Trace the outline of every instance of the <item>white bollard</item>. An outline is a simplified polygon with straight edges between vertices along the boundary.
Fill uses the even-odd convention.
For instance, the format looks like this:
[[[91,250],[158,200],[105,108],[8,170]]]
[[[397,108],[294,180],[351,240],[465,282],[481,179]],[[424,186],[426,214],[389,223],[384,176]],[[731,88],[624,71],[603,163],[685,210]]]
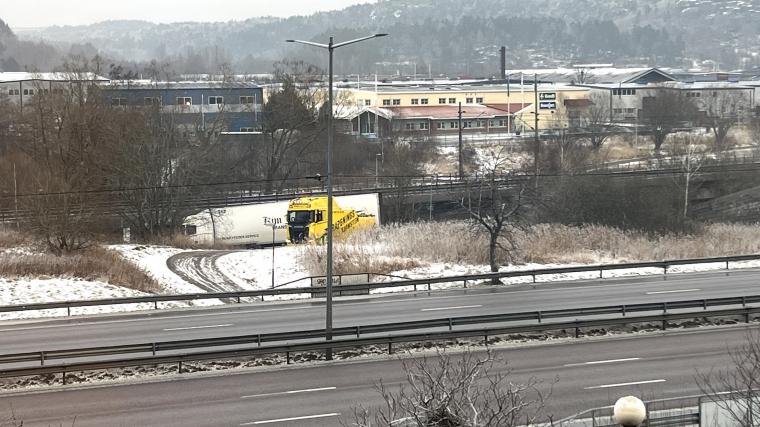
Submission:
[[[624,427],[636,427],[643,423],[646,418],[646,408],[643,402],[639,399],[633,396],[629,396],[618,399],[614,406],[614,421]]]

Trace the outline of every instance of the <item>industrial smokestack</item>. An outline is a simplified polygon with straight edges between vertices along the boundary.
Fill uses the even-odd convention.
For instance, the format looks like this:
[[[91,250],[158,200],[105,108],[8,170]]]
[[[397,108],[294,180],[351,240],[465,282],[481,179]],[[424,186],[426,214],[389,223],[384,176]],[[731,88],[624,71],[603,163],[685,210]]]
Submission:
[[[501,80],[506,80],[506,48],[507,47],[503,46],[500,49],[500,72]]]

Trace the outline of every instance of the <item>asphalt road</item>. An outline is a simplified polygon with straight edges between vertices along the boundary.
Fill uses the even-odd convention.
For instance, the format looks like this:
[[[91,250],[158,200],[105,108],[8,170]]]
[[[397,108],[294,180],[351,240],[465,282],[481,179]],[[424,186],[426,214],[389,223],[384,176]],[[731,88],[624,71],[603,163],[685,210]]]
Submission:
[[[729,274],[722,272],[677,275],[641,277],[584,281],[478,289],[409,293],[385,296],[338,298],[334,310],[334,325],[338,327],[474,315],[581,307],[751,295],[760,293],[760,270],[734,270]],[[0,339],[3,354],[20,352],[174,340],[218,336],[227,336],[324,328],[324,302],[262,303],[250,305],[228,305],[223,308],[140,312],[124,315],[12,323],[0,323]]]
[[[395,390],[405,379],[399,360],[386,359],[375,361],[343,362],[306,367],[292,367],[215,376],[183,376],[159,382],[78,388],[57,388],[52,391],[0,394],[0,421],[12,411],[25,427],[40,426],[155,426],[171,427],[268,425],[277,426],[332,426],[349,419],[353,408],[359,405],[371,407],[382,403],[373,386],[381,380]],[[729,366],[728,349],[741,344],[746,339],[747,327],[734,327],[600,340],[584,340],[567,343],[526,346],[501,349],[496,352],[496,356],[508,361],[514,381],[521,382],[533,377],[549,382],[558,378],[547,412],[557,419],[589,408],[610,405],[619,397],[633,394],[648,400],[700,394],[695,382],[696,373]]]

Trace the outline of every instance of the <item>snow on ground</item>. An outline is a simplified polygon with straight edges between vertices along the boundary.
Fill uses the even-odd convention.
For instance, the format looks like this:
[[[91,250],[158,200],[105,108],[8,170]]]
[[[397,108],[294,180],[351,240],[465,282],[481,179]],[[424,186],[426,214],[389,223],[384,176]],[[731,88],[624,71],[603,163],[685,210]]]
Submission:
[[[271,289],[272,285],[273,249],[267,248],[233,253],[220,257],[217,266],[224,274],[243,288],[252,290]],[[274,247],[275,286],[279,287],[286,283],[292,282],[289,287],[310,286],[309,280],[300,280],[309,276],[308,272],[298,263],[298,258],[301,248],[293,246]]]
[[[72,278],[61,278],[39,279],[19,278],[17,279],[0,279],[0,305],[18,305],[38,303],[113,298],[143,296],[148,294],[134,290],[112,285],[99,281],[89,281]],[[152,304],[128,304],[130,305],[79,307],[70,309],[72,315],[94,314],[152,309]],[[0,320],[20,319],[44,317],[67,316],[67,310],[64,308],[51,310],[19,312],[0,313]]]
[[[167,259],[174,255],[185,252],[189,250],[171,247],[142,245],[112,245],[108,248],[118,252],[125,258],[136,265],[160,284],[165,289],[165,293],[176,294],[202,293],[205,292],[196,286],[185,281],[170,270],[167,265]]]

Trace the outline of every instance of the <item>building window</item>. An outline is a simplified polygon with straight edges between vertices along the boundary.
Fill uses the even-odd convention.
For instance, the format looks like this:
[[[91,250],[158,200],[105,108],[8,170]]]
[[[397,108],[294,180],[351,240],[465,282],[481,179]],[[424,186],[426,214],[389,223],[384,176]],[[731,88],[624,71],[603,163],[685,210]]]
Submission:
[[[122,98],[116,97],[118,98],[112,98],[111,101],[111,105],[114,106],[126,106],[127,104],[127,100],[126,98]]]
[[[13,94],[13,89],[11,89],[8,91],[8,95],[13,95],[14,93]]]
[[[221,96],[210,96],[208,99],[209,106],[210,105],[219,105],[224,104],[224,98]]]
[[[445,129],[445,123],[443,122],[436,122],[436,128],[439,129]]]
[[[12,89],[14,90],[10,90],[9,93],[11,95],[19,95],[20,93],[19,89]]]
[[[176,100],[176,104],[179,105],[185,105],[187,106],[192,105],[192,98],[190,97],[177,97]]]
[[[34,95],[34,89],[24,89],[23,92],[24,96],[25,95],[31,96]]]
[[[161,98],[157,97],[145,97],[144,100],[144,105],[147,106],[157,106],[161,104]]]
[[[411,99],[411,104],[414,105],[419,105],[419,99]]]
[[[446,104],[446,98],[439,98],[439,104]]]
[[[475,98],[469,97],[465,99],[467,104],[472,104],[474,99]]]
[[[392,104],[395,106],[397,106],[401,104],[401,100],[399,99],[393,99]]]
[[[254,132],[254,128],[252,127],[241,127],[240,130],[240,132],[247,133],[252,133]]]
[[[429,104],[429,100],[426,98],[424,98],[420,100],[422,105],[427,105]]]
[[[449,123],[451,129],[458,129],[459,127],[459,126],[458,122],[454,121],[453,121]]]
[[[382,104],[384,105],[382,106],[387,106],[391,105],[391,100],[389,99],[383,99]]]
[[[366,106],[370,106],[371,104],[371,100],[367,99],[366,101],[365,99],[364,105]]]
[[[626,96],[635,95],[636,93],[636,89],[628,89],[616,88],[618,89],[613,89],[613,95],[618,96]]]
[[[484,102],[484,98],[482,97],[477,97],[476,99],[476,103],[481,104],[485,103]]]
[[[449,104],[456,104],[456,98],[449,98],[448,101]]]
[[[429,125],[428,122],[420,122],[419,125],[419,129],[422,130],[427,130],[429,129]]]
[[[405,123],[405,129],[408,130],[415,130],[415,124],[413,123]]]
[[[240,96],[239,101],[240,99],[240,104],[255,104],[255,96]]]

